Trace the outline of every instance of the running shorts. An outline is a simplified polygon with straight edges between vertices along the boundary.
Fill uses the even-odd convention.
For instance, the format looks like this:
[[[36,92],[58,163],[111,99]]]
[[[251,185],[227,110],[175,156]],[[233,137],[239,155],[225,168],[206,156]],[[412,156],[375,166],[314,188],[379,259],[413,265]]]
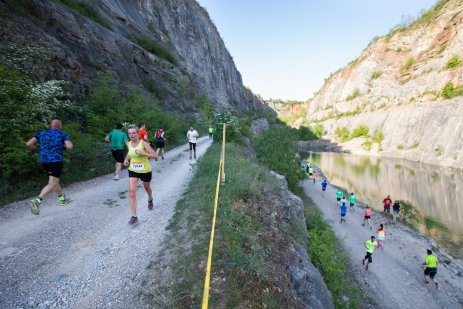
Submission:
[[[63,167],[63,162],[53,162],[49,163],[43,163],[42,165],[47,175],[52,176],[57,178],[61,178],[60,177]]]
[[[347,215],[345,214],[341,214],[341,217],[345,217]]]
[[[365,260],[366,259],[368,259],[368,262],[371,263],[372,263],[372,253],[368,252],[366,252]]]
[[[350,203],[350,206],[353,207],[354,205],[354,203]]]
[[[150,182],[152,178],[152,173],[151,171],[147,173],[139,173],[132,171],[128,170],[129,174],[129,178],[139,178],[141,181],[146,182]]]
[[[431,268],[427,267],[424,271],[425,276],[426,275],[429,275],[431,279],[435,279],[434,278],[437,273],[437,268]]]
[[[342,198],[337,198],[337,201],[340,201],[341,199]]]
[[[111,153],[112,153],[114,159],[119,163],[123,163],[124,161],[124,150],[122,149],[111,149]]]
[[[165,140],[156,140],[156,147],[159,148],[163,148],[165,144],[164,141]]]
[[[384,213],[386,213],[390,214],[390,208],[384,208]]]
[[[196,143],[189,142],[189,149],[191,152],[192,148],[195,152],[196,150]]]
[[[364,216],[364,219],[370,219],[372,217],[370,216]]]
[[[322,188],[322,191],[326,191],[326,188]]]

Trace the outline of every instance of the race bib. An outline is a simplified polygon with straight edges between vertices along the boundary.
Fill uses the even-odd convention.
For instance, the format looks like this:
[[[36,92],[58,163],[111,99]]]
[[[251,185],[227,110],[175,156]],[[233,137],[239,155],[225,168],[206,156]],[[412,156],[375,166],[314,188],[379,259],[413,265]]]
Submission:
[[[134,162],[130,164],[131,169],[135,171],[143,171],[144,169],[144,164],[142,164],[144,163]]]

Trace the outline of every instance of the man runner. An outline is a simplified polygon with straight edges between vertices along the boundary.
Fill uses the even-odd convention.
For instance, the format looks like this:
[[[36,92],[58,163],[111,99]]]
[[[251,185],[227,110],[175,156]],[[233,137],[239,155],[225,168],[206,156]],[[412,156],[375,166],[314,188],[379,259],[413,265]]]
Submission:
[[[428,249],[427,251],[427,255],[425,259],[425,262],[421,265],[426,265],[426,269],[424,271],[424,282],[429,285],[428,276],[429,276],[431,280],[435,283],[436,288],[438,288],[439,287],[437,282],[434,278],[437,273],[437,267],[438,261],[436,257],[432,255],[432,251]]]
[[[365,265],[365,271],[368,271],[368,264],[371,263],[372,263],[372,254],[374,253],[375,249],[378,245],[378,244],[375,240],[375,236],[371,236],[371,239],[366,241],[365,244],[366,251],[366,255],[362,261],[362,264]],[[367,261],[366,265],[365,262],[365,261]]]
[[[213,137],[214,129],[211,125],[208,130],[209,134],[209,138],[212,138]]]
[[[387,195],[387,197],[383,199],[384,209],[384,213],[390,214],[390,207],[392,203],[392,198],[391,200],[390,195]]]
[[[196,159],[196,145],[197,139],[199,136],[198,132],[195,130],[194,130],[192,125],[190,123],[189,128],[189,129],[186,136],[187,136],[189,142],[189,146],[190,160],[192,159],[192,151],[194,155],[194,159]]]
[[[342,198],[343,194],[343,192],[339,190],[338,190],[336,194],[337,196],[337,205],[340,205],[340,202]]]
[[[354,207],[356,200],[356,195],[355,197],[354,193],[351,193],[349,197],[350,204],[350,208],[353,213],[354,211]]]
[[[71,150],[73,145],[69,137],[65,132],[61,131],[62,127],[61,121],[57,119],[53,119],[50,124],[50,129],[39,132],[25,144],[29,149],[34,150],[37,148],[37,142],[40,146],[39,157],[40,161],[45,171],[49,177],[48,183],[41,191],[38,197],[30,201],[31,212],[35,215],[39,215],[40,211],[39,206],[42,202],[43,198],[49,193],[53,191],[58,197],[60,206],[64,206],[71,201],[63,192],[59,183],[64,160],[63,150],[66,149]]]
[[[164,138],[165,133],[162,127],[156,132],[155,136],[156,140],[156,146],[157,148],[156,153],[158,156],[160,152],[161,156],[162,160],[164,160],[164,154],[165,136]],[[157,161],[157,157],[155,160]]]
[[[347,205],[346,207],[345,203],[342,203],[340,207],[340,213],[341,217],[340,219],[340,223],[344,222],[342,221],[346,222],[347,221],[343,218],[346,216],[347,212]]]
[[[120,171],[125,158],[124,151],[124,147],[128,141],[128,138],[125,132],[122,131],[123,127],[122,123],[116,123],[116,129],[112,131],[105,137],[104,141],[108,143],[109,141],[111,149],[111,152],[116,162],[114,178],[115,180],[119,180]]]

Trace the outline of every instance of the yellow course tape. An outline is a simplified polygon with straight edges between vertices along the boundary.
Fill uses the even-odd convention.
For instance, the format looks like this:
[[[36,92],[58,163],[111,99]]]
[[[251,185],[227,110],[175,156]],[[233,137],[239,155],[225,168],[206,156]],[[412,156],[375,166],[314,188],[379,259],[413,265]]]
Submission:
[[[204,285],[203,298],[202,305],[202,309],[207,309],[208,305],[210,285],[210,279],[211,269],[212,255],[214,238],[216,218],[218,199],[220,183],[220,179],[221,171],[222,160],[220,160],[219,167],[219,171],[217,180],[215,196],[214,205],[213,216],[211,232],[209,248],[207,263],[206,269],[206,273]]]

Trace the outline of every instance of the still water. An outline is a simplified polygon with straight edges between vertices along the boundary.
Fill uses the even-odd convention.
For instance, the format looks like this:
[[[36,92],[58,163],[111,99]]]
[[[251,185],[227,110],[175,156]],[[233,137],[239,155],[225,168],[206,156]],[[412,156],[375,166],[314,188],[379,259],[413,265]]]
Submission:
[[[382,200],[389,194],[392,200],[408,200],[419,210],[421,219],[418,225],[420,232],[432,238],[456,258],[463,258],[463,170],[447,168],[398,159],[356,156],[351,154],[322,152],[323,153],[304,153],[300,156],[319,166],[330,183],[343,187],[349,192],[353,192],[361,202],[368,204],[373,208],[382,211],[383,207]]]

